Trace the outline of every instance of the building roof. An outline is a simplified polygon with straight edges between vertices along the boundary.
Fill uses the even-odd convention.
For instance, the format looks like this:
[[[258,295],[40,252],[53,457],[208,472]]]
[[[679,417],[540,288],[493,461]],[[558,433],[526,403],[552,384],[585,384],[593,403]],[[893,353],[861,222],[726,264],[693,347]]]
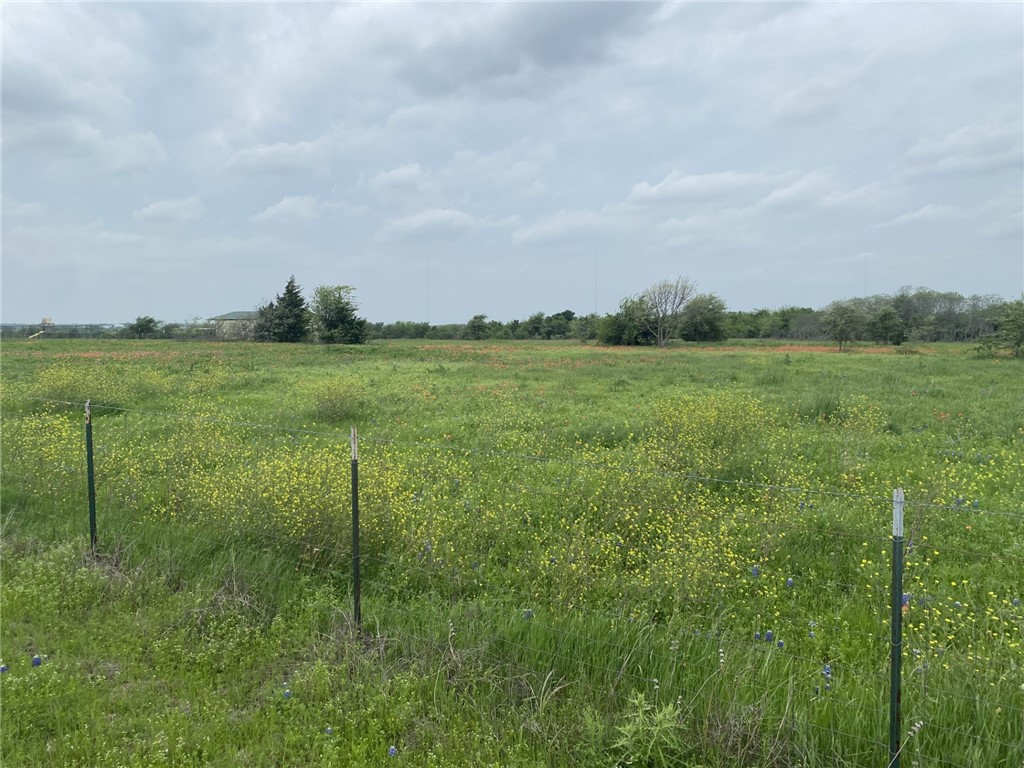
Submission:
[[[222,321],[231,321],[252,320],[256,318],[259,313],[255,311],[234,311],[219,316],[208,318],[208,320],[213,322]]]

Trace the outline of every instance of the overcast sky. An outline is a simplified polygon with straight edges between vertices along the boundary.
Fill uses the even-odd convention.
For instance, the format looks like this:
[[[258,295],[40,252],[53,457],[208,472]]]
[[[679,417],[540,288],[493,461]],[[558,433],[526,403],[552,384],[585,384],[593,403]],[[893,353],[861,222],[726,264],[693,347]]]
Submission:
[[[480,312],[500,321],[563,310],[604,313],[657,280],[684,274],[737,310],[788,305],[822,306],[834,299],[915,286],[1017,297],[1024,288],[1024,3],[772,4],[204,4],[2,3],[3,321],[126,322],[146,313],[168,322],[249,309],[275,296],[292,273],[309,296],[318,284],[352,284],[370,321],[461,322]]]

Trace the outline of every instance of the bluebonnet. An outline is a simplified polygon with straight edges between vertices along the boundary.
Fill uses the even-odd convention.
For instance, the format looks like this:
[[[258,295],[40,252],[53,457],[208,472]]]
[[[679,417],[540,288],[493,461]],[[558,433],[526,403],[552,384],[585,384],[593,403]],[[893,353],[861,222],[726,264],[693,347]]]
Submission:
[[[333,728],[329,726],[325,729],[325,733],[328,735],[332,735],[333,733]]]
[[[751,572],[754,577],[758,577],[760,574],[760,568],[758,565],[754,565],[751,570]]]
[[[525,609],[523,612],[523,619],[528,620],[532,619],[534,615],[533,611],[530,609]]]
[[[902,596],[902,605],[906,606],[909,604],[911,597],[912,596],[908,593],[903,593]]]
[[[388,756],[393,757],[397,756],[398,751],[396,747],[393,745],[391,746],[390,746],[388,750]]]
[[[0,674],[5,673],[8,671],[8,666],[5,664],[0,664]]]
[[[794,579],[790,577],[791,578],[787,578],[786,583],[786,587],[791,589],[794,585]]]
[[[39,655],[35,655],[32,659],[32,665],[33,667],[37,667],[41,665],[42,661],[41,657]]]
[[[766,642],[773,642],[774,634],[772,630],[766,630],[764,634],[764,638]]]
[[[755,632],[754,637],[754,638],[756,641],[760,641],[761,639],[761,633],[759,632]]]
[[[780,649],[784,647],[784,641],[780,639],[780,640],[777,641],[777,647],[780,648]]]
[[[289,689],[285,689],[283,694],[286,699],[287,699],[291,698],[292,694],[291,690]]]

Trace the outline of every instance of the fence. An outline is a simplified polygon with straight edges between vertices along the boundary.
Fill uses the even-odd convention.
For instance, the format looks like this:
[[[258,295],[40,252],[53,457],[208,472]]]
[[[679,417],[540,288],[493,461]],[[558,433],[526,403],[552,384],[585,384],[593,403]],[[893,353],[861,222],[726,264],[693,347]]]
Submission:
[[[1024,614],[1012,589],[1022,589],[1018,512],[985,509],[973,499],[944,504],[906,498],[898,488],[891,497],[599,463],[580,451],[565,459],[519,453],[512,444],[470,451],[449,440],[401,442],[384,437],[226,421],[203,413],[174,414],[46,400],[47,407],[84,409],[86,442],[64,412],[28,425],[5,456],[5,485],[36,494],[55,511],[54,533],[90,532],[92,551],[101,554],[138,536],[141,523],[163,543],[145,556],[155,568],[177,541],[209,553],[225,546],[249,552],[271,583],[351,574],[351,621],[358,627],[367,616],[410,648],[455,650],[462,636],[480,659],[535,679],[568,681],[594,700],[611,698],[623,709],[639,695],[659,708],[707,723],[721,721],[778,734],[758,755],[767,764],[774,750],[873,765],[1019,765],[1024,757],[1024,702],[1020,645]],[[719,733],[722,751],[749,749]],[[960,528],[970,529],[981,546],[961,543]],[[100,415],[94,444],[93,412]]]

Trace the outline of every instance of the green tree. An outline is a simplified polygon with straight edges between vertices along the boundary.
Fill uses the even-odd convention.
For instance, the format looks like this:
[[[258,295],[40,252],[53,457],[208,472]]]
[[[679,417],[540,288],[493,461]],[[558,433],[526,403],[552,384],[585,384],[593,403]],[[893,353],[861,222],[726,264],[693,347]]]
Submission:
[[[307,337],[310,318],[309,310],[294,277],[290,276],[284,291],[275,300],[259,308],[254,330],[255,337],[259,341],[290,342],[301,342]]]
[[[704,342],[709,341],[720,341],[727,338],[725,329],[726,305],[720,297],[712,293],[694,296],[686,305],[682,312],[679,328],[679,336],[688,341]]]
[[[650,311],[643,297],[627,297],[621,301],[619,311],[601,318],[597,326],[597,338],[601,343],[615,345],[649,345],[655,343],[656,337],[649,321]]]
[[[878,343],[898,345],[905,341],[906,334],[902,316],[891,306],[882,309],[871,317],[868,323],[868,333],[872,340]]]
[[[472,317],[466,325],[464,333],[464,338],[471,340],[479,340],[487,337],[488,333],[487,315],[479,314]]]
[[[322,285],[315,288],[310,310],[312,331],[318,341],[328,344],[363,344],[366,340],[368,331],[366,320],[357,316],[358,305],[354,299],[355,288],[347,285]]]
[[[860,336],[863,324],[863,314],[852,302],[836,301],[829,305],[822,313],[822,325],[829,338],[838,343],[840,351],[845,343],[846,344]]]
[[[123,330],[123,335],[127,338],[137,339],[152,338],[158,336],[161,322],[150,316],[140,316],[133,322],[125,326]]]
[[[1024,357],[1024,298],[1005,304],[1002,315],[999,321],[998,336],[1001,343],[1005,348],[1010,349],[1015,357]]]

